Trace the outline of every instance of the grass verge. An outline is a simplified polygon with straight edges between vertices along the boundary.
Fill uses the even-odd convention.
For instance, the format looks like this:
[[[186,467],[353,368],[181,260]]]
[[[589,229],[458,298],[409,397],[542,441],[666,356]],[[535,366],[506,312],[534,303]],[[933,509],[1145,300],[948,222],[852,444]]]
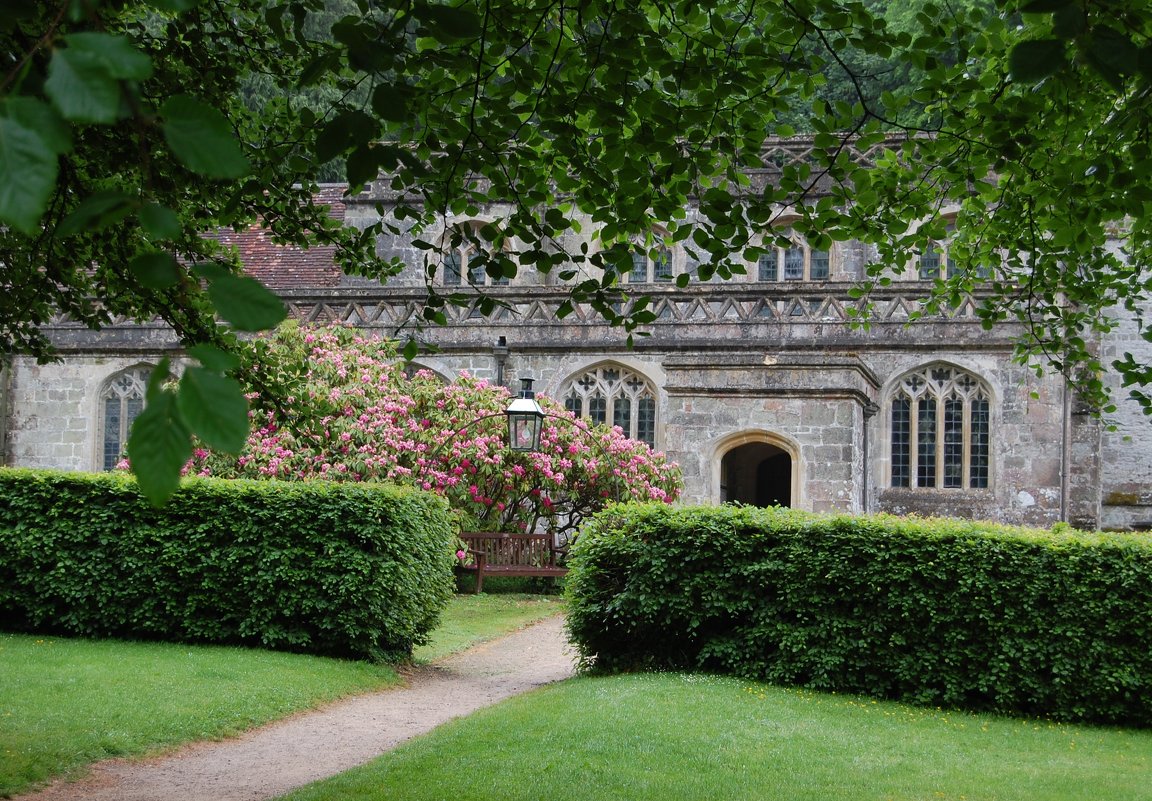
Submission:
[[[562,602],[559,596],[550,596],[519,594],[503,594],[495,595],[481,594],[477,595],[458,595],[453,597],[429,643],[414,649],[414,661],[427,662],[467,649],[472,646],[501,636],[562,611]]]
[[[0,797],[100,759],[153,752],[194,740],[220,738],[342,696],[379,689],[399,682],[396,672],[388,666],[249,649],[73,639],[0,633]]]
[[[99,760],[165,750],[189,741],[221,738],[340,697],[380,689],[399,682],[396,672],[388,666],[248,649],[76,639],[0,634],[0,797],[6,797]],[[561,611],[558,597],[512,595],[453,597],[431,642],[416,652],[415,659],[429,662]]]
[[[365,766],[284,796],[292,801],[441,801],[518,801],[597,799],[601,801],[701,801],[718,798],[763,801],[925,801],[932,799],[975,801],[1147,801],[1152,783],[1152,732],[1064,725],[924,709],[843,696],[782,689],[735,679],[671,674],[576,679],[522,696],[449,724]]]

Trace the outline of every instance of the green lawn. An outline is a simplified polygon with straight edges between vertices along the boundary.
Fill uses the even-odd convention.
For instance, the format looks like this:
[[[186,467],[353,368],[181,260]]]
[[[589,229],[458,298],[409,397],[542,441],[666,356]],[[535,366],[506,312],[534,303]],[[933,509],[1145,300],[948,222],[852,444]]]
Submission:
[[[560,596],[517,594],[455,595],[429,644],[415,649],[413,658],[417,661],[431,661],[516,630],[533,622],[558,614],[563,610]]]
[[[0,798],[103,758],[140,754],[165,749],[189,741],[223,737],[342,696],[384,688],[399,681],[394,670],[386,666],[249,649],[102,641],[0,634]],[[456,596],[451,602],[431,643],[418,649],[417,658],[427,661],[494,637],[560,611],[558,598],[511,595]]]
[[[939,711],[849,697],[780,689],[735,679],[665,674],[574,679],[503,703],[447,725],[363,767],[285,796],[292,801],[516,801],[617,800],[880,801],[1147,801],[1152,798],[1152,732],[1072,726]]]
[[[150,752],[193,740],[219,738],[341,696],[378,689],[398,682],[397,673],[386,666],[248,649],[116,642],[0,634],[0,796],[103,758]]]

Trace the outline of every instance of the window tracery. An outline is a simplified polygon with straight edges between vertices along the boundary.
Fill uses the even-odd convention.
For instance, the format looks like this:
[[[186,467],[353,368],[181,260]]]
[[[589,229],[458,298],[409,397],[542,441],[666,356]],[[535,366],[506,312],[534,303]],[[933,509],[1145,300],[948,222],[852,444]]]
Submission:
[[[653,385],[642,375],[617,365],[601,365],[572,378],[561,388],[560,395],[566,409],[576,416],[594,423],[605,423],[620,427],[626,435],[655,447],[656,421],[656,395]]]
[[[990,392],[978,378],[958,368],[945,365],[935,365],[907,375],[899,384],[893,394],[890,406],[891,486],[948,489],[982,489],[990,487]]]

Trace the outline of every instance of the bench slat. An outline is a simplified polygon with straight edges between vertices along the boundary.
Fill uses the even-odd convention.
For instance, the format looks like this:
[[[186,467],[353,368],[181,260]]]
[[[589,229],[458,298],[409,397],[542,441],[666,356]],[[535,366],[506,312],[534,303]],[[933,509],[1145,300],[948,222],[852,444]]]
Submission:
[[[556,558],[565,551],[554,547],[550,535],[502,533],[496,532],[464,532],[460,537],[474,557],[473,565],[460,565],[463,569],[474,571],[477,577],[475,592],[482,592],[483,579],[486,574],[557,577],[566,575],[567,569],[556,564]]]

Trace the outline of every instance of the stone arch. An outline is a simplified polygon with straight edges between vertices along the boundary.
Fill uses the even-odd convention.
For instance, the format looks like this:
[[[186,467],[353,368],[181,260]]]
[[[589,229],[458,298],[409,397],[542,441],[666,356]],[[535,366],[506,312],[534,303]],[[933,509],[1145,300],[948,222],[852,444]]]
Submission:
[[[806,494],[800,481],[801,471],[800,448],[794,441],[779,434],[762,430],[750,430],[726,436],[715,445],[712,459],[714,499],[717,503],[738,502],[746,505],[804,507]]]
[[[425,360],[414,360],[405,364],[403,368],[404,373],[409,379],[420,372],[426,372],[430,373],[443,384],[451,384],[455,379],[456,374],[439,365],[431,363],[433,360]]]

